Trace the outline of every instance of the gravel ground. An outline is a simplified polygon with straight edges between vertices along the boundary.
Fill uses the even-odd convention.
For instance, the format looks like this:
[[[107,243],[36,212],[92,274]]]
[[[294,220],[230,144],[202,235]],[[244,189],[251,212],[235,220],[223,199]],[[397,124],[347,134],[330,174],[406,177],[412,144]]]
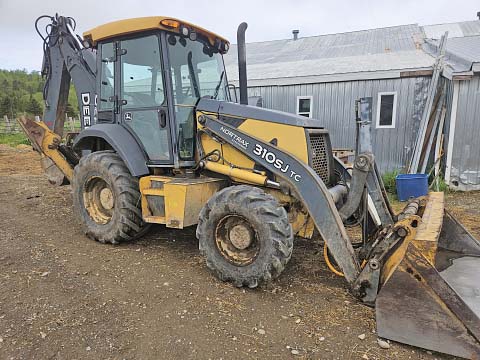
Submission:
[[[346,282],[328,271],[322,259],[320,241],[296,240],[293,257],[280,279],[267,287],[254,290],[238,289],[218,281],[210,274],[198,252],[194,228],[173,231],[157,225],[142,240],[119,246],[102,245],[84,237],[72,215],[70,187],[52,187],[41,174],[37,155],[27,148],[13,149],[0,145],[0,317],[0,359],[165,359],[169,358],[194,359],[286,359],[290,358],[325,359],[442,359],[442,355],[391,342],[389,350],[380,348],[375,333],[374,310],[359,303],[348,293]],[[448,196],[457,214],[478,218],[480,196]]]

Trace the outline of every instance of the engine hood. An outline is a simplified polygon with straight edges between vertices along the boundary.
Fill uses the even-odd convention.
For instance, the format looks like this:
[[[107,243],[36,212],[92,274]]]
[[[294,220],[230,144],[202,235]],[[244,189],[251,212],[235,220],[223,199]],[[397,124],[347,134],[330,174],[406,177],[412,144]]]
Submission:
[[[253,119],[282,124],[290,125],[307,128],[313,128],[322,129],[324,128],[319,120],[312,119],[297,115],[280,111],[245,105],[224,101],[203,98],[198,101],[196,109],[199,111],[212,112],[218,114],[219,116],[243,118],[246,119]]]

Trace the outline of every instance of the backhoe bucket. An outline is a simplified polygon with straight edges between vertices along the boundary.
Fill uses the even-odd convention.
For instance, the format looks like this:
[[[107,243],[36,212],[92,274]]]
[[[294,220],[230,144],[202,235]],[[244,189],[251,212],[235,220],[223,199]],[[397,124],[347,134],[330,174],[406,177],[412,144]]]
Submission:
[[[385,281],[377,297],[376,304],[377,332],[379,336],[399,342],[469,359],[480,359],[480,242],[476,239],[448,213],[443,213],[443,196],[440,204],[428,204],[422,217],[422,221],[413,240],[408,243],[399,256],[403,255],[395,269]]]
[[[68,161],[64,154],[60,151],[61,137],[49,129],[47,125],[42,121],[38,121],[22,116],[17,120],[25,134],[29,139],[34,149],[40,153],[42,157],[41,164],[49,181],[51,184],[60,185],[65,184],[64,177],[71,181],[73,176],[73,167]]]

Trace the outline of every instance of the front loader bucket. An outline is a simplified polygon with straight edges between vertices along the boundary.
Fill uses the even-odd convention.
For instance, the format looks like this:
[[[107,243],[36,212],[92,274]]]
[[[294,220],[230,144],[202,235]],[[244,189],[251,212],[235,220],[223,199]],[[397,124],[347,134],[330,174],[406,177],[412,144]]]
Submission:
[[[395,270],[383,285],[377,297],[376,304],[377,332],[380,337],[435,351],[471,359],[480,359],[480,243],[460,224],[449,213],[431,214],[428,206],[422,218],[425,223],[418,230],[414,240],[409,243],[402,259]],[[443,227],[437,216],[443,217]]]

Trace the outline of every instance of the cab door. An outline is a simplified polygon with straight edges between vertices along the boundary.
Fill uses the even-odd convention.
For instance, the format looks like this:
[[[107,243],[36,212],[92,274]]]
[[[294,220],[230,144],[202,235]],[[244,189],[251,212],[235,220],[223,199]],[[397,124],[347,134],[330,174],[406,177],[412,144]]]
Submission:
[[[148,156],[151,164],[162,164],[169,165],[173,163],[172,156],[172,148],[170,135],[170,125],[162,63],[160,47],[160,40],[158,34],[153,34],[119,41],[119,71],[120,75],[119,108],[120,121],[134,134]]]

